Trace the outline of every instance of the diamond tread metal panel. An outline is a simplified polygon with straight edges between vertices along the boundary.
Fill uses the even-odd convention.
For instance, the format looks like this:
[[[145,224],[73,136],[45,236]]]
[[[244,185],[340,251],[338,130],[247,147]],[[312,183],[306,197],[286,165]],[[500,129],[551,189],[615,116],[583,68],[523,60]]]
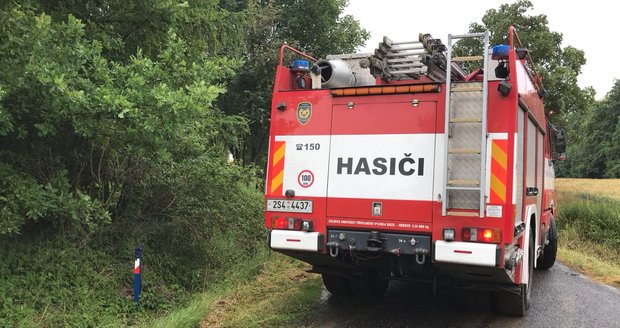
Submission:
[[[475,190],[448,190],[448,209],[479,209],[480,203],[480,196],[479,191]]]
[[[477,120],[481,121],[483,108],[482,97],[482,82],[473,83],[455,83],[451,84],[450,120],[455,122],[450,123],[448,143],[448,177],[447,185],[453,187],[480,187],[481,151],[482,124]],[[480,209],[480,190],[448,190],[448,208],[473,209]]]
[[[443,191],[445,198],[442,204],[442,215],[457,215],[448,213],[447,209],[479,209],[477,216],[483,217],[484,195],[485,189],[484,170],[486,163],[486,134],[488,86],[488,81],[486,73],[481,81],[451,83],[451,72],[452,64],[447,69],[446,82],[447,91],[446,95],[445,136],[445,150],[446,158],[444,164],[445,181]],[[489,30],[482,33],[476,33],[448,36],[448,61],[452,63],[472,59],[452,57],[452,51],[453,39],[474,38],[483,38],[483,70],[488,73],[489,37]]]
[[[455,92],[453,88],[459,89],[457,88],[465,83],[456,83],[452,84],[450,110],[450,118],[465,117],[474,118],[478,118],[482,117],[482,88],[480,85],[480,91]],[[468,85],[473,83],[466,83]],[[477,82],[472,84],[478,84]],[[469,86],[467,88],[472,89]]]
[[[454,154],[449,156],[448,163],[449,168],[448,171],[448,180],[474,180],[479,181],[480,177],[480,155],[462,154]]]
[[[450,131],[449,139],[449,143],[450,149],[475,149],[480,150],[481,146],[481,128],[480,124],[468,123],[460,123],[456,124],[451,124]]]

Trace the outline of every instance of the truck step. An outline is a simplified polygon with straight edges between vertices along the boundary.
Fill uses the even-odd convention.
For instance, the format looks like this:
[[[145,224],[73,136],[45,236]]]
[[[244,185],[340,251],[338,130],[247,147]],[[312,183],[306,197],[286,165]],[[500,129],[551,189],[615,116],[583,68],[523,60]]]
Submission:
[[[464,92],[483,92],[483,84],[479,82],[457,82],[451,83],[451,87],[450,89],[451,93]],[[482,107],[482,95],[477,95],[471,100],[476,99],[475,103],[481,107]],[[455,94],[452,98],[456,96]]]
[[[458,185],[465,186],[463,185],[475,186],[479,185],[479,180],[467,179],[454,179],[452,180],[448,180],[448,184],[451,185]]]
[[[480,123],[482,122],[481,118],[469,118],[462,117],[458,118],[454,118],[450,119],[450,123]]]
[[[482,88],[478,87],[464,87],[460,88],[451,90],[451,93],[464,92],[481,92],[482,90]]]
[[[479,191],[480,189],[480,187],[473,187],[455,186],[446,186],[446,190],[462,190],[475,191]]]
[[[474,217],[478,217],[480,213],[476,212],[457,211],[453,211],[449,210],[447,211],[447,215],[452,216],[463,216]]]
[[[481,154],[480,149],[450,149],[448,153],[451,154]]]
[[[483,56],[463,56],[461,57],[453,57],[452,60],[454,62],[461,62],[474,61],[478,61],[483,60]]]

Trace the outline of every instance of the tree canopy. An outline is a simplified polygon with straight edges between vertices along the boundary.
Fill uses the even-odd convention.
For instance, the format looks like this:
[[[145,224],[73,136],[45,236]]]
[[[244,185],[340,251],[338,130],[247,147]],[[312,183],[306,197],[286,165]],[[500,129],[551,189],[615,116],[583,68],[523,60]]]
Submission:
[[[546,14],[530,15],[529,11],[534,8],[530,0],[521,0],[511,4],[501,4],[498,9],[488,9],[482,18],[482,23],[475,22],[470,24],[469,29],[471,33],[487,30],[491,32],[491,45],[508,44],[508,32],[510,25],[515,27],[523,44],[530,52],[537,70],[541,75],[547,94],[544,99],[546,110],[553,110],[557,115],[552,119],[561,124],[565,124],[568,114],[586,111],[594,101],[594,90],[590,87],[583,89],[578,86],[577,77],[581,72],[581,68],[586,62],[584,51],[569,45],[562,48],[563,35],[559,32],[550,31]],[[458,42],[455,48],[455,53],[466,54],[473,54],[475,49],[482,49],[480,41],[473,39],[466,39]]]
[[[246,30],[244,62],[243,66],[228,86],[229,92],[222,97],[220,103],[225,113],[244,116],[248,120],[250,132],[242,141],[240,148],[235,150],[235,157],[245,163],[255,163],[262,167],[266,164],[270,113],[273,82],[278,56],[278,49],[282,44],[287,43],[317,58],[332,54],[354,52],[357,47],[363,44],[369,36],[368,32],[359,26],[359,22],[349,15],[341,15],[348,1],[344,0],[315,1],[309,0],[280,0],[255,2],[246,0],[233,2],[247,11],[249,21]]]
[[[192,216],[199,220],[213,210],[205,205],[190,210],[186,201],[196,202],[213,194],[206,179],[241,180],[232,176],[252,173],[253,169],[226,163],[231,150],[247,163],[259,162],[266,149],[271,89],[279,44],[287,42],[319,56],[328,52],[351,51],[367,38],[367,34],[351,16],[340,16],[346,5],[344,0],[317,1],[199,0],[192,1],[142,0],[138,1],[100,0],[73,1],[48,0],[44,1],[11,1],[0,6],[0,68],[3,72],[0,81],[0,234],[16,234],[25,222],[43,221],[73,227],[86,233],[106,222]],[[213,168],[208,177],[196,177],[206,167]]]
[[[611,90],[602,100],[595,103],[589,112],[572,114],[568,118],[569,126],[573,132],[568,149],[568,160],[565,165],[561,166],[560,174],[567,176],[593,178],[620,178],[620,80],[616,80]]]
[[[546,111],[554,111],[553,115],[548,116],[553,124],[566,127],[569,135],[568,152],[568,160],[556,166],[556,175],[568,177],[611,178],[620,178],[619,150],[620,133],[618,119],[620,107],[620,83],[616,81],[614,87],[602,101],[595,101],[594,97],[595,93],[592,87],[580,88],[576,80],[586,62],[584,51],[569,45],[562,46],[563,34],[549,29],[547,16],[543,14],[533,15],[528,12],[534,7],[529,0],[521,0],[511,4],[503,4],[497,9],[488,9],[484,15],[481,23],[471,22],[469,32],[478,32],[489,30],[491,34],[491,44],[508,44],[508,27],[515,26],[524,47],[528,48],[547,92],[544,100]],[[478,40],[466,39],[458,42],[454,51],[459,54],[474,54],[475,49],[481,49],[482,45]]]
[[[326,52],[350,51],[368,35],[351,16],[341,16],[346,0],[276,0],[36,0],[11,0],[0,2],[0,208],[0,275],[8,279],[0,279],[0,326],[18,326],[34,317],[42,326],[61,326],[70,322],[80,326],[106,325],[104,317],[113,318],[118,326],[131,325],[148,310],[159,312],[187,299],[190,291],[200,290],[219,275],[248,258],[264,245],[262,173],[258,164],[266,150],[272,84],[279,44],[287,42],[319,56]],[[139,312],[127,300],[129,265],[132,251],[138,244],[144,249],[149,267]],[[231,150],[242,161],[229,159]]]
[[[171,23],[153,29],[153,33],[142,30],[143,37],[133,40],[130,27],[116,26],[113,16],[125,14],[114,0],[99,7],[95,2],[70,2],[63,4],[47,1],[38,6],[34,4],[13,5],[2,11],[0,66],[3,73],[0,78],[1,102],[0,123],[1,203],[0,233],[16,233],[25,220],[45,219],[82,228],[86,231],[112,219],[144,216],[174,209],[164,203],[179,205],[170,187],[162,183],[172,168],[200,161],[221,161],[226,158],[226,150],[234,145],[247,126],[241,117],[223,115],[213,104],[216,98],[225,91],[224,81],[232,77],[240,62],[230,57],[196,55],[205,45],[185,35]],[[193,18],[192,7],[175,8]],[[55,8],[51,17],[45,13],[47,6]],[[214,7],[210,9],[217,20],[219,10]],[[201,18],[205,24],[210,22],[206,13]],[[84,15],[84,20],[76,18],[73,13]],[[182,15],[177,12],[163,10],[171,15]],[[128,4],[133,11],[136,4]]]

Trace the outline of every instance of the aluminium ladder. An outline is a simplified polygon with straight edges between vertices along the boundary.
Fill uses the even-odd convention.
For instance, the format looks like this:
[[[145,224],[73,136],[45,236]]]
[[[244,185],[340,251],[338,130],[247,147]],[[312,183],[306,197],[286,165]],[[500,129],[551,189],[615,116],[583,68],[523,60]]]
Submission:
[[[444,174],[444,181],[442,194],[442,216],[451,215],[478,216],[483,219],[485,212],[486,153],[487,143],[488,59],[489,53],[489,31],[460,35],[448,35],[447,54],[448,63],[446,77],[445,131],[444,144],[445,149]],[[452,82],[451,75],[452,63],[483,60],[483,81],[463,82]],[[452,57],[452,41],[465,38],[483,38],[483,56]],[[477,214],[470,210],[479,210]]]
[[[368,65],[373,76],[382,78],[387,81],[392,80],[419,79],[421,75],[427,76],[434,81],[439,82],[444,82],[447,68],[447,66],[451,66],[452,79],[461,80],[465,77],[465,72],[455,63],[448,63],[445,52],[446,47],[439,39],[435,39],[429,34],[420,33],[417,41],[412,41],[394,42],[389,38],[384,36],[383,40],[370,58]]]

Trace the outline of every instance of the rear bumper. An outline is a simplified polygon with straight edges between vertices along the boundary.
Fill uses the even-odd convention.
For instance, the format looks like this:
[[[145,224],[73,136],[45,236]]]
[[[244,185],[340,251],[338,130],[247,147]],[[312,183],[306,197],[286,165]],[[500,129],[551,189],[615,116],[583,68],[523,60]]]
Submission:
[[[325,272],[353,276],[358,276],[368,271],[382,272],[391,279],[408,280],[426,280],[431,281],[435,278],[448,283],[453,282],[461,284],[512,284],[513,279],[508,272],[498,264],[500,252],[498,245],[477,243],[436,241],[432,244],[428,235],[428,241],[415,235],[417,242],[415,246],[411,245],[411,235],[408,239],[399,234],[381,234],[385,238],[384,249],[373,252],[364,247],[367,243],[362,232],[330,230],[334,235],[325,236],[317,232],[274,230],[269,233],[269,246],[276,251],[313,265],[313,272]],[[333,244],[341,233],[345,233],[347,243],[339,245]],[[399,252],[393,252],[395,245],[391,240],[403,240],[407,243],[400,243]],[[355,248],[349,248],[351,239],[356,239]],[[426,249],[432,249],[431,254],[427,253]],[[390,237],[401,237],[395,239]]]
[[[381,253],[390,253],[398,256],[403,255],[430,255],[431,251],[431,236],[427,235],[408,233],[390,233],[371,231],[360,231],[350,230],[328,229],[327,246],[330,249],[337,248],[341,251],[350,251],[363,252],[367,251]]]
[[[291,231],[287,230],[271,230],[269,237],[269,245],[272,249],[279,250],[304,251],[307,252],[318,252],[322,250],[323,246],[323,235],[318,232]]]
[[[498,246],[494,244],[488,244],[465,242],[448,241],[439,240],[435,242],[435,254],[434,261],[441,263],[447,263],[471,265],[477,266],[496,267],[499,263],[499,259],[500,251]]]

